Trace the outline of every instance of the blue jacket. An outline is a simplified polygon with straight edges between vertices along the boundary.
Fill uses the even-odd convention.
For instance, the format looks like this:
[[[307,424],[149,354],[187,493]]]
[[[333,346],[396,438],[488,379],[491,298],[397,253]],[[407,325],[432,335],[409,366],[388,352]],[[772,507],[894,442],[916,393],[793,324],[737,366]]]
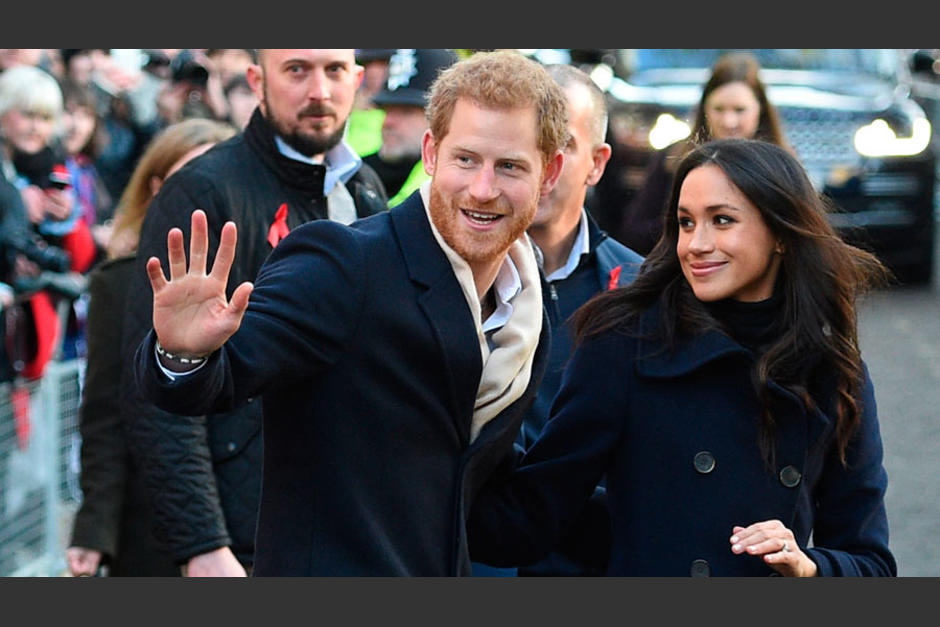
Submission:
[[[496,560],[498,565],[529,562],[544,554],[571,523],[605,472],[612,538],[607,574],[619,576],[761,576],[775,573],[758,557],[731,553],[729,540],[733,526],[777,518],[792,530],[800,547],[817,563],[819,576],[848,575],[895,576],[897,566],[888,546],[888,528],[884,500],[887,482],[873,388],[866,369],[861,399],[862,421],[848,448],[848,469],[841,467],[834,448],[834,418],[828,405],[808,412],[799,398],[775,385],[773,402],[778,422],[775,469],[768,471],[758,449],[759,405],[749,377],[753,355],[722,332],[710,332],[681,342],[673,352],[657,352],[657,344],[616,331],[597,336],[577,349],[564,377],[551,420],[508,484],[492,485],[476,502],[470,526],[475,559]],[[654,306],[642,320],[649,325],[659,310]]]
[[[543,301],[551,327],[551,345],[547,369],[532,408],[525,416],[520,444],[527,449],[538,436],[547,421],[552,401],[559,388],[564,367],[571,355],[572,337],[567,320],[573,312],[595,294],[617,287],[627,286],[634,279],[644,258],[635,252],[610,237],[598,227],[594,219],[588,216],[589,251],[572,274],[564,279],[548,282],[542,274],[542,289]]]
[[[480,348],[470,310],[449,262],[434,238],[418,191],[396,208],[346,226],[321,219],[296,228],[273,250],[258,276],[247,313],[238,332],[198,372],[170,384],[156,371],[152,330],[137,354],[138,379],[149,397],[169,411],[192,414],[225,411],[258,395],[263,398],[264,458],[263,482],[253,575],[266,576],[443,576],[471,574],[465,520],[479,487],[512,452],[512,443],[544,370],[550,329],[545,320],[526,393],[488,423],[471,444],[470,424],[482,369]]]

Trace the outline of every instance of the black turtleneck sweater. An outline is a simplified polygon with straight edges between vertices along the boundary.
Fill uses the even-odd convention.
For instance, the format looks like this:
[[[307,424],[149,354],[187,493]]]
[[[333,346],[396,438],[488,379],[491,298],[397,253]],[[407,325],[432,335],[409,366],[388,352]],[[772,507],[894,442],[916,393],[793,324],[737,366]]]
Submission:
[[[783,297],[776,291],[771,297],[765,300],[753,302],[745,302],[732,299],[725,299],[705,304],[708,311],[721,323],[732,338],[753,352],[759,354],[780,335],[780,319]]]

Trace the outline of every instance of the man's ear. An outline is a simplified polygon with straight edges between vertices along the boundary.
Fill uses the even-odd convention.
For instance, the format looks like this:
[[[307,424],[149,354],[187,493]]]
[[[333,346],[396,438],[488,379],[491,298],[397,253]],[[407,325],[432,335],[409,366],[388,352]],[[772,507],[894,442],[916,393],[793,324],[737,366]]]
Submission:
[[[359,64],[354,64],[352,67],[355,78],[354,78],[357,91],[361,85],[362,81],[364,77],[364,73],[365,67]]]
[[[258,64],[249,64],[246,69],[246,79],[251,90],[260,103],[263,101],[263,68]]]
[[[422,140],[422,157],[424,169],[429,176],[433,176],[436,167],[437,149],[436,142],[429,128],[424,133]]]
[[[540,190],[540,195],[544,196],[549,194],[554,187],[561,173],[564,162],[564,156],[562,150],[558,149],[548,161],[544,169]]]
[[[609,161],[612,153],[612,149],[610,145],[606,143],[602,143],[594,148],[592,152],[593,165],[592,169],[589,173],[586,183],[589,187],[597,184],[603,175],[607,164]]]

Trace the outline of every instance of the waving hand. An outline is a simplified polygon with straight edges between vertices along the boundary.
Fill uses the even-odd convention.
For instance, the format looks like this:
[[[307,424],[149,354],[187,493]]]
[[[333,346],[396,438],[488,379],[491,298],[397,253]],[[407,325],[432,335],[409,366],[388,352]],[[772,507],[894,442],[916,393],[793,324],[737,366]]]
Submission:
[[[208,244],[208,230],[206,216],[202,209],[192,212],[191,223],[190,257],[188,270],[181,229],[173,228],[167,234],[169,281],[164,275],[159,259],[152,257],[145,264],[153,292],[153,324],[159,343],[166,351],[176,355],[195,357],[208,355],[220,347],[237,331],[247,306],[253,286],[249,281],[237,286],[229,302],[225,292],[229,274],[235,253],[237,235],[235,224],[228,221],[222,228],[219,247],[211,271],[206,272]]]

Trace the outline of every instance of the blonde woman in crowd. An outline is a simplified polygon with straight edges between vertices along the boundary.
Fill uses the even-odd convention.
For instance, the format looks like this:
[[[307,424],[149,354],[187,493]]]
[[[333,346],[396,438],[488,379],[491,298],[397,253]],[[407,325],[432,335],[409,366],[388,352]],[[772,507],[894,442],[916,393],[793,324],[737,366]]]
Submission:
[[[235,135],[235,130],[230,125],[212,120],[192,118],[168,127],[153,139],[139,161],[119,202],[107,251],[107,259],[92,272],[89,285],[90,297],[87,327],[88,350],[86,379],[80,411],[80,429],[82,440],[80,483],[84,498],[74,521],[71,544],[66,553],[68,568],[73,576],[89,576],[106,573],[117,576],[173,576],[181,574],[179,569],[151,534],[151,511],[147,496],[126,445],[119,400],[120,374],[123,368],[120,355],[121,320],[137,249],[139,233],[152,199],[168,177],[217,143]]]

